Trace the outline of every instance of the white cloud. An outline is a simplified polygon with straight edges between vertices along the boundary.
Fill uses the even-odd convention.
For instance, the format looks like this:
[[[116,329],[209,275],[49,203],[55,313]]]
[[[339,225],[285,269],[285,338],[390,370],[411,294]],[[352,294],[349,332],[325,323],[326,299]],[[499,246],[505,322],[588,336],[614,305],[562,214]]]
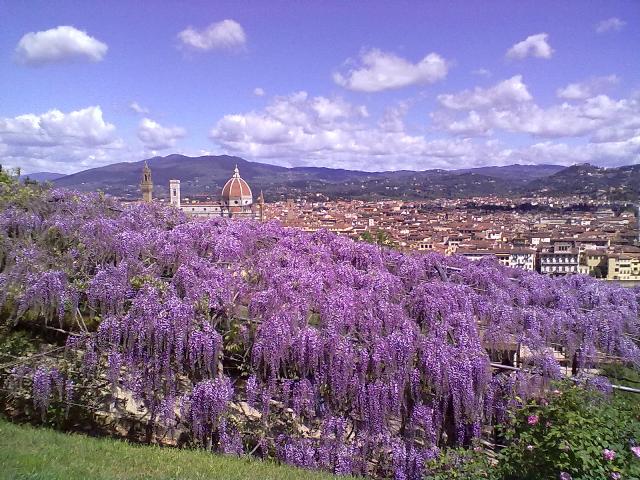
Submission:
[[[76,61],[88,61],[97,62],[102,60],[106,54],[108,49],[106,44],[71,26],[60,26],[44,31],[27,33],[20,40],[15,51],[17,61],[26,65],[36,66],[40,65]]]
[[[583,82],[572,83],[560,89],[558,89],[556,93],[559,98],[570,100],[583,100],[595,95],[607,87],[615,84],[619,81],[616,75],[610,75],[605,77],[596,77]]]
[[[591,163],[606,166],[636,164],[640,163],[640,135],[622,141],[602,143],[589,143],[581,145],[568,145],[564,143],[542,142],[511,152],[508,157],[511,163],[515,160],[526,163],[557,163],[567,165],[578,163]]]
[[[490,70],[483,68],[478,68],[480,69],[476,69],[471,72],[473,74],[481,77],[488,78],[492,76],[492,74]]]
[[[448,131],[455,134],[465,136],[479,136],[489,134],[492,132],[490,123],[488,122],[479,114],[475,110],[471,110],[465,119],[452,121],[447,126]]]
[[[439,139],[430,141],[421,135],[412,135],[406,132],[402,121],[407,105],[402,103],[388,111],[376,125],[370,125],[369,114],[364,106],[350,104],[341,98],[311,97],[305,92],[298,92],[284,97],[276,97],[263,111],[254,111],[243,114],[226,115],[215,124],[210,133],[212,140],[228,151],[253,159],[267,159],[272,162],[294,165],[317,165],[320,160],[323,165],[370,170],[394,168],[429,168],[435,165],[443,167],[470,153],[473,148],[472,144],[464,140]]]
[[[367,117],[366,109],[361,106],[355,107],[340,99],[331,100],[324,97],[310,98],[306,92],[298,92],[285,97],[278,97],[262,112],[250,112],[246,114],[226,115],[216,124],[211,133],[212,138],[234,148],[241,148],[245,145],[254,144],[251,148],[257,148],[257,145],[267,146],[280,144],[289,145],[297,150],[296,144],[303,140],[319,144],[322,140],[321,135],[330,135],[337,134],[339,129],[350,129],[356,127],[349,122]]]
[[[367,92],[376,92],[391,89],[396,89],[412,85],[433,83],[445,78],[449,67],[446,61],[439,55],[435,53],[430,53],[417,63],[413,63],[392,53],[388,53],[375,49],[362,53],[360,60],[360,65],[346,73],[334,73],[333,78],[337,84],[351,90]]]
[[[553,55],[553,50],[547,41],[548,35],[547,33],[539,33],[528,37],[524,40],[513,45],[507,52],[506,56],[509,58],[522,59],[529,56],[548,59]]]
[[[365,107],[340,98],[314,97],[302,91],[287,96],[277,97],[262,110],[223,116],[212,128],[210,135],[215,144],[210,150],[216,154],[235,153],[250,159],[290,165],[318,165],[369,170],[451,168],[519,163],[561,163],[590,162],[605,165],[640,163],[640,98],[614,100],[602,94],[582,101],[543,108],[530,101],[469,110],[464,118],[455,118],[448,124],[447,133],[438,138],[434,129],[428,133],[410,132],[404,122],[410,102],[400,102],[387,109],[381,118],[372,118]],[[30,114],[0,119],[0,156],[5,166],[21,166],[26,172],[53,171],[67,173],[127,159],[143,158],[151,150],[172,147],[186,133],[181,127],[165,127],[150,119],[142,119],[138,133],[148,149],[132,148],[116,137],[115,126],[105,121],[98,106],[65,113],[54,110],[38,115]],[[530,145],[515,148],[491,135],[504,131],[530,135],[533,140]],[[569,143],[545,140],[562,136],[577,137]],[[442,109],[445,115],[458,115],[460,110]]]
[[[276,98],[262,110],[226,115],[217,121],[209,133],[218,150],[252,159],[287,165],[319,165],[366,170],[457,168],[492,164],[501,165],[516,163],[551,163],[570,164],[580,161],[616,165],[640,162],[640,99],[614,100],[602,94],[576,104],[562,104],[544,108],[536,105],[529,94],[498,96],[503,90],[493,87],[479,93],[492,92],[493,105],[480,101],[476,90],[470,90],[464,99],[470,105],[480,105],[478,109],[469,109],[462,118],[455,118],[462,110],[443,109],[432,115],[435,127],[439,126],[448,133],[438,138],[433,136],[437,130],[433,128],[429,134],[409,132],[404,120],[411,102],[400,102],[388,108],[379,119],[372,119],[365,107],[350,103],[341,98],[314,97],[302,92]],[[499,131],[530,135],[531,144],[516,148],[504,144],[495,137]],[[572,146],[539,138],[577,137]]]
[[[147,148],[154,150],[161,150],[176,146],[177,141],[184,137],[186,134],[186,129],[179,127],[164,127],[149,118],[143,118],[139,125],[137,134],[139,138]]]
[[[265,91],[264,89],[260,87],[256,87],[253,92],[254,95],[260,97],[264,96],[265,95]]]
[[[134,112],[140,114],[147,114],[149,113],[149,109],[140,105],[138,102],[134,101],[129,104],[129,108]]]
[[[639,134],[640,130],[634,127],[640,114],[640,103],[636,100],[614,100],[605,95],[601,95],[588,99],[577,105],[567,104],[555,105],[545,109],[532,103],[510,111],[491,111],[488,120],[493,127],[514,132],[526,133],[540,137],[589,137],[595,142],[600,138],[607,139],[610,135],[611,129],[624,127],[625,133],[619,132],[617,136],[622,140],[628,139]]]
[[[184,46],[191,49],[204,51],[213,50],[238,50],[245,46],[246,42],[246,35],[244,30],[240,24],[233,20],[227,19],[220,22],[210,24],[208,27],[202,30],[197,30],[193,27],[189,27],[179,33],[178,38]]]
[[[616,77],[612,76],[593,79],[582,84],[573,84],[559,90],[558,94],[572,99],[572,103],[564,103],[542,108],[534,102],[520,76],[516,76],[487,89],[477,87],[473,90],[467,90],[454,94],[439,95],[438,100],[446,109],[431,114],[435,126],[454,134],[463,136],[484,135],[500,130],[508,132],[529,134],[535,137],[551,138],[566,137],[588,137],[593,143],[628,140],[640,134],[640,99],[634,98],[615,100],[606,95],[594,93],[601,87],[616,82]],[[466,115],[462,117],[456,116],[458,111],[467,111]]]
[[[403,132],[405,128],[404,118],[408,111],[410,104],[406,101],[402,101],[396,105],[386,109],[382,117],[378,123],[380,129],[385,132]]]
[[[115,126],[104,121],[101,108],[97,105],[80,110],[71,112],[66,114],[58,110],[51,110],[41,115],[29,114],[22,115],[12,118],[0,118],[0,140],[7,145],[18,145],[41,146],[64,144],[86,145],[88,146],[112,143]]]
[[[438,95],[438,101],[445,107],[456,110],[466,110],[513,104],[530,101],[532,98],[526,86],[522,81],[522,75],[516,75],[489,88],[476,87],[472,90],[465,90],[456,94],[446,94]]]
[[[117,154],[122,152],[124,145],[115,135],[116,126],[104,120],[100,106],[92,106],[80,110],[64,113],[58,110],[51,110],[42,114],[27,114],[9,118],[0,118],[0,150],[3,164],[22,167],[26,171],[51,171],[64,173],[111,163],[117,159]]]
[[[595,28],[596,32],[600,34],[605,33],[611,31],[620,31],[626,24],[626,22],[616,17],[613,17],[602,21],[597,24]]]

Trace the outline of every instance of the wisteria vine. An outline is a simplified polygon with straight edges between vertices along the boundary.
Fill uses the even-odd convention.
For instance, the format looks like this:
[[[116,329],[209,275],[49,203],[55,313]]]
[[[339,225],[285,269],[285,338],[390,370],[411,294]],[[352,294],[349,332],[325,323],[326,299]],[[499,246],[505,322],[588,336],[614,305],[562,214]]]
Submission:
[[[640,350],[634,340],[640,337],[639,292],[581,276],[554,279],[534,273],[509,269],[489,260],[473,264],[460,257],[404,253],[339,237],[325,231],[306,233],[271,223],[219,219],[191,220],[175,209],[157,204],[123,205],[104,195],[52,190],[30,200],[2,205],[0,216],[0,299],[3,322],[25,328],[51,328],[69,333],[66,344],[65,365],[78,364],[79,369],[66,372],[42,365],[30,371],[35,407],[44,415],[55,393],[62,399],[72,397],[73,381],[86,383],[93,378],[106,378],[115,397],[125,391],[148,412],[151,425],[189,432],[194,442],[225,453],[276,456],[287,463],[345,474],[394,475],[398,479],[420,479],[425,464],[444,445],[468,445],[548,380],[562,375],[557,352],[580,369],[594,365],[606,355],[640,368]],[[536,373],[492,373],[489,361],[514,360],[514,353]]]

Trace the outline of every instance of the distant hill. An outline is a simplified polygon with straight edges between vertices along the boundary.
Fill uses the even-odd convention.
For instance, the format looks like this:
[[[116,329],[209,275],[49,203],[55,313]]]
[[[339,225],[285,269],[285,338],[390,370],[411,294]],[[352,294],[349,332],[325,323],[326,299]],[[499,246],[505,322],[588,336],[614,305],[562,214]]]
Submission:
[[[527,165],[516,164],[507,166],[490,166],[467,169],[456,170],[461,173],[465,172],[482,174],[494,177],[521,182],[526,182],[540,178],[544,178],[559,172],[567,167],[559,165],[539,164],[541,165]]]
[[[155,195],[164,196],[168,194],[169,179],[180,179],[183,194],[206,194],[217,195],[225,183],[231,176],[237,163],[243,177],[256,189],[261,187],[255,182],[259,180],[265,184],[281,175],[286,175],[288,168],[250,162],[238,157],[220,156],[189,157],[181,155],[171,155],[164,157],[154,157],[147,160],[151,169]],[[136,162],[124,162],[87,170],[58,179],[55,184],[59,186],[75,188],[81,190],[102,190],[108,193],[124,197],[138,197],[141,173],[145,160]]]
[[[40,182],[51,181],[65,176],[65,174],[49,172],[37,172],[33,173],[20,175],[20,180],[24,180],[28,178],[28,179]]]
[[[440,169],[416,171],[367,172],[319,167],[298,167],[290,168],[249,161],[231,155],[192,157],[174,154],[164,157],[154,157],[147,160],[152,172],[155,197],[167,197],[169,179],[180,179],[183,196],[203,195],[216,198],[237,164],[242,176],[251,185],[255,196],[262,189],[268,201],[294,197],[383,199],[387,198],[414,199],[453,198],[492,195],[513,195],[592,193],[591,189],[617,192],[620,198],[638,197],[638,172],[640,166],[634,166],[606,169],[589,166],[591,175],[584,173],[586,166],[563,167],[558,165],[524,165],[494,166],[447,171]],[[100,190],[125,198],[135,199],[140,197],[139,182],[144,161],[118,163],[88,170],[56,179],[54,183],[59,186],[85,190]]]
[[[588,164],[577,164],[566,168],[543,179],[535,180],[528,185],[528,190],[550,195],[574,194],[589,195],[595,197],[606,197],[613,200],[638,200],[640,196],[640,165],[632,165],[615,168],[607,168],[599,167]]]

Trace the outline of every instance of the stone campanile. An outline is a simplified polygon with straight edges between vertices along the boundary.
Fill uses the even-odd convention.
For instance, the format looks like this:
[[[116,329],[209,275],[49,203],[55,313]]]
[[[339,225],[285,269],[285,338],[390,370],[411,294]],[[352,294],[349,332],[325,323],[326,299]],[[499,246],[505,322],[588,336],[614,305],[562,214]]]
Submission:
[[[180,180],[172,179],[170,182],[170,204],[178,208],[181,208],[181,201],[180,184]]]
[[[265,202],[263,192],[261,191],[259,196],[258,199],[258,217],[259,221],[264,222],[265,220]]]
[[[146,202],[152,202],[153,183],[151,179],[151,170],[148,165],[146,161],[145,162],[143,169],[142,181],[140,186],[142,193],[142,200]]]
[[[637,226],[637,241],[640,246],[640,203],[638,203],[637,206],[636,214]]]

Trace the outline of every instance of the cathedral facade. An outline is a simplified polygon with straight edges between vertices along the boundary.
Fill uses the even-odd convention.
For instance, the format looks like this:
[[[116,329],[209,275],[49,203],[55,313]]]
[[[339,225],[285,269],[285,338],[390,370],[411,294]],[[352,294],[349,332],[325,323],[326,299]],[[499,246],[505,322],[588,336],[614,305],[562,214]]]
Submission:
[[[175,179],[171,180],[169,185],[170,199],[170,204],[191,216],[205,218],[219,217],[252,219],[261,221],[265,220],[265,202],[261,192],[256,202],[254,203],[251,189],[245,180],[241,178],[237,164],[232,176],[225,184],[221,193],[221,199],[217,201],[191,201],[183,203],[180,190],[180,180]],[[151,192],[153,188],[151,181],[151,172],[145,161],[141,186],[144,201],[151,201]]]

